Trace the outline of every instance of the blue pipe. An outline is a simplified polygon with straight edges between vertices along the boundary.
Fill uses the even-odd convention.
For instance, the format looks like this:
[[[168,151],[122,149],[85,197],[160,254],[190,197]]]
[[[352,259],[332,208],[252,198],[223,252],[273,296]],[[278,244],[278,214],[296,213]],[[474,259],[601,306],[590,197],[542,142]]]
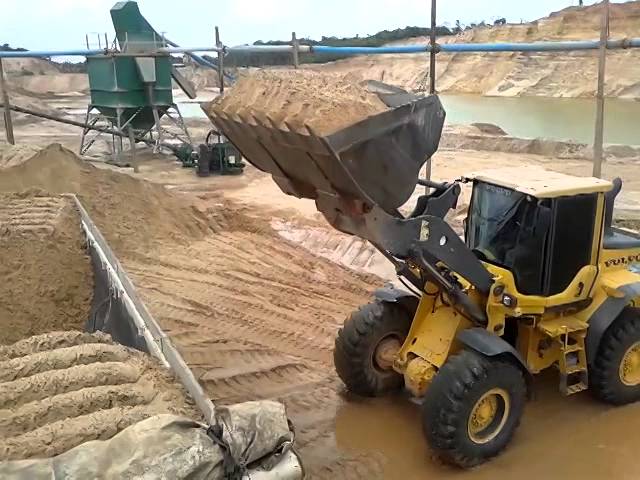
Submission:
[[[600,48],[600,41],[570,41],[566,42],[544,42],[522,43],[487,43],[465,44],[457,44],[453,43],[440,45],[440,51],[449,53],[468,52],[529,52],[562,51],[593,50]]]
[[[311,47],[311,52],[321,54],[355,55],[372,54],[393,54],[416,53],[430,52],[430,45],[412,45],[398,46],[376,47],[338,47],[317,45]]]
[[[61,56],[87,56],[105,54],[105,49],[99,49],[89,50],[85,49],[83,50],[53,51],[0,51],[0,58],[41,58]]]
[[[497,52],[534,52],[559,51],[596,50],[600,48],[600,41],[593,40],[588,41],[546,42],[520,43],[486,43],[458,44],[454,43],[438,44],[439,51],[445,53]],[[379,54],[422,53],[431,51],[431,45],[403,45],[384,47],[336,47],[319,45],[311,47],[311,52],[319,54],[348,55]],[[640,48],[640,37],[626,40],[609,40],[608,49]]]
[[[558,51],[597,50],[600,46],[600,42],[595,40],[589,41],[547,42],[519,43],[487,43],[465,44],[448,43],[438,45],[439,51],[445,53],[498,52],[533,52]],[[318,54],[349,55],[384,54],[405,54],[431,52],[431,45],[404,45],[380,47],[339,47],[319,45],[311,47],[305,46],[300,46],[300,51]],[[61,56],[87,56],[104,54],[106,50],[98,49],[92,50],[42,51],[0,51],[0,58],[39,58]],[[290,51],[292,47],[285,45],[280,46],[254,46],[228,47],[227,51],[231,52],[240,51],[252,52],[283,51]],[[640,48],[640,37],[622,40],[609,40],[607,45],[608,49]],[[217,47],[191,48],[168,47],[159,50],[165,53],[182,53],[200,51],[217,51]],[[209,64],[206,60],[199,58]]]

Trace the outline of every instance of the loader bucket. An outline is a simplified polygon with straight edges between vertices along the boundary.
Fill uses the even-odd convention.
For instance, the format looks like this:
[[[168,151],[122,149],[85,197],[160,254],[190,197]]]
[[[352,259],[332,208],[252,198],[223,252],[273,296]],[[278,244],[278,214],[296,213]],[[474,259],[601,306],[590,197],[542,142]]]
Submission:
[[[392,215],[409,199],[416,186],[420,169],[428,158],[436,152],[444,123],[445,113],[438,96],[418,97],[405,93],[379,93],[380,97],[391,109],[326,136],[317,135],[308,125],[305,132],[295,131],[286,124],[277,125],[269,119],[263,120],[253,117],[238,117],[206,109],[210,119],[236,147],[247,160],[259,169],[269,173],[284,193],[301,198],[317,199],[328,195],[338,199],[361,202],[365,207],[377,205]]]

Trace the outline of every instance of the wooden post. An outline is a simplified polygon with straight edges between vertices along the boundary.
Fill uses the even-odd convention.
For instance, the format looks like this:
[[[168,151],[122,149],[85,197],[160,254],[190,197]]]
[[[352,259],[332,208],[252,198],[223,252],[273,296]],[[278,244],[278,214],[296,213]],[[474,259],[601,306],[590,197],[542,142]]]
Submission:
[[[436,10],[437,0],[432,0],[431,3],[430,43],[431,49],[430,54],[429,77],[429,93],[433,96],[436,92],[436,57],[437,53],[436,48],[437,8]],[[425,177],[427,180],[431,180],[432,174],[432,159],[431,157],[427,159]],[[426,193],[430,191],[429,187],[425,187]]]
[[[594,145],[593,176],[598,178],[602,177],[603,148],[604,136],[604,115],[605,101],[604,92],[606,67],[607,44],[609,36],[609,0],[604,0],[602,4],[602,18],[598,70],[597,103]]]
[[[224,93],[224,58],[223,45],[220,40],[219,29],[216,25],[215,30],[215,38],[216,46],[218,50],[218,67],[220,91],[221,94]]]
[[[10,103],[9,96],[5,79],[3,67],[2,58],[0,58],[0,92],[2,96],[2,100],[4,105],[4,121],[6,136],[8,143],[15,146],[15,142],[11,112],[11,108]]]
[[[294,69],[298,69],[299,67],[299,45],[296,34],[295,32],[292,32],[292,56]]]

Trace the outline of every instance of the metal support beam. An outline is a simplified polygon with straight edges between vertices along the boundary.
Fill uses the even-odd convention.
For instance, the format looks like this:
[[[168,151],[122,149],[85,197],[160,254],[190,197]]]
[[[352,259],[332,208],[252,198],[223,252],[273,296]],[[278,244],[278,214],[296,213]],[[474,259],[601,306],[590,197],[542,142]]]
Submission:
[[[4,72],[3,67],[2,58],[0,58],[0,92],[2,96],[2,100],[4,105],[4,122],[7,141],[10,145],[15,145],[15,141],[13,127],[11,112],[11,108],[7,86],[5,80]]]
[[[216,25],[215,30],[215,41],[217,50],[218,62],[219,89],[221,94],[224,93],[224,47],[220,39],[219,29]]]
[[[593,176],[598,178],[602,177],[603,148],[604,136],[604,114],[605,102],[604,93],[606,69],[606,65],[607,43],[609,35],[609,16],[610,12],[609,5],[609,0],[604,0],[602,4],[602,15],[600,45],[598,72],[597,101],[594,145],[593,150],[594,154],[593,165]]]
[[[295,32],[292,32],[292,55],[293,65],[295,69],[299,69],[299,45],[296,34]]]
[[[431,7],[430,38],[430,53],[429,76],[429,93],[433,96],[436,92],[436,60],[437,52],[436,43],[437,13],[437,0],[431,0]],[[432,175],[432,157],[429,157],[426,162],[425,171],[425,179],[430,182]],[[429,194],[430,188],[425,186],[425,192]]]
[[[436,93],[436,62],[437,50],[436,46],[437,12],[437,0],[431,0],[431,9],[430,50],[430,82],[429,93],[433,95]]]

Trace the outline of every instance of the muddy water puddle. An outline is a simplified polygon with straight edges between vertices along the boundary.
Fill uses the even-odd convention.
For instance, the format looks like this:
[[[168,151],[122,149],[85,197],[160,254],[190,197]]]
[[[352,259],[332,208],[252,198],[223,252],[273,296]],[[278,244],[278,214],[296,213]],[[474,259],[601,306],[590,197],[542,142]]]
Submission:
[[[428,449],[422,434],[420,407],[404,396],[398,396],[372,400],[368,399],[347,398],[339,409],[336,420],[336,440],[338,447],[346,452],[380,454],[385,457],[384,478],[409,480],[445,478],[484,480],[500,478],[539,479],[573,478],[590,479],[640,479],[640,459],[637,452],[640,447],[640,405],[613,408],[597,402],[587,392],[566,398],[557,393],[557,378],[550,372],[534,380],[535,398],[528,403],[522,422],[511,444],[503,454],[486,464],[468,471],[464,471],[441,464]]]

